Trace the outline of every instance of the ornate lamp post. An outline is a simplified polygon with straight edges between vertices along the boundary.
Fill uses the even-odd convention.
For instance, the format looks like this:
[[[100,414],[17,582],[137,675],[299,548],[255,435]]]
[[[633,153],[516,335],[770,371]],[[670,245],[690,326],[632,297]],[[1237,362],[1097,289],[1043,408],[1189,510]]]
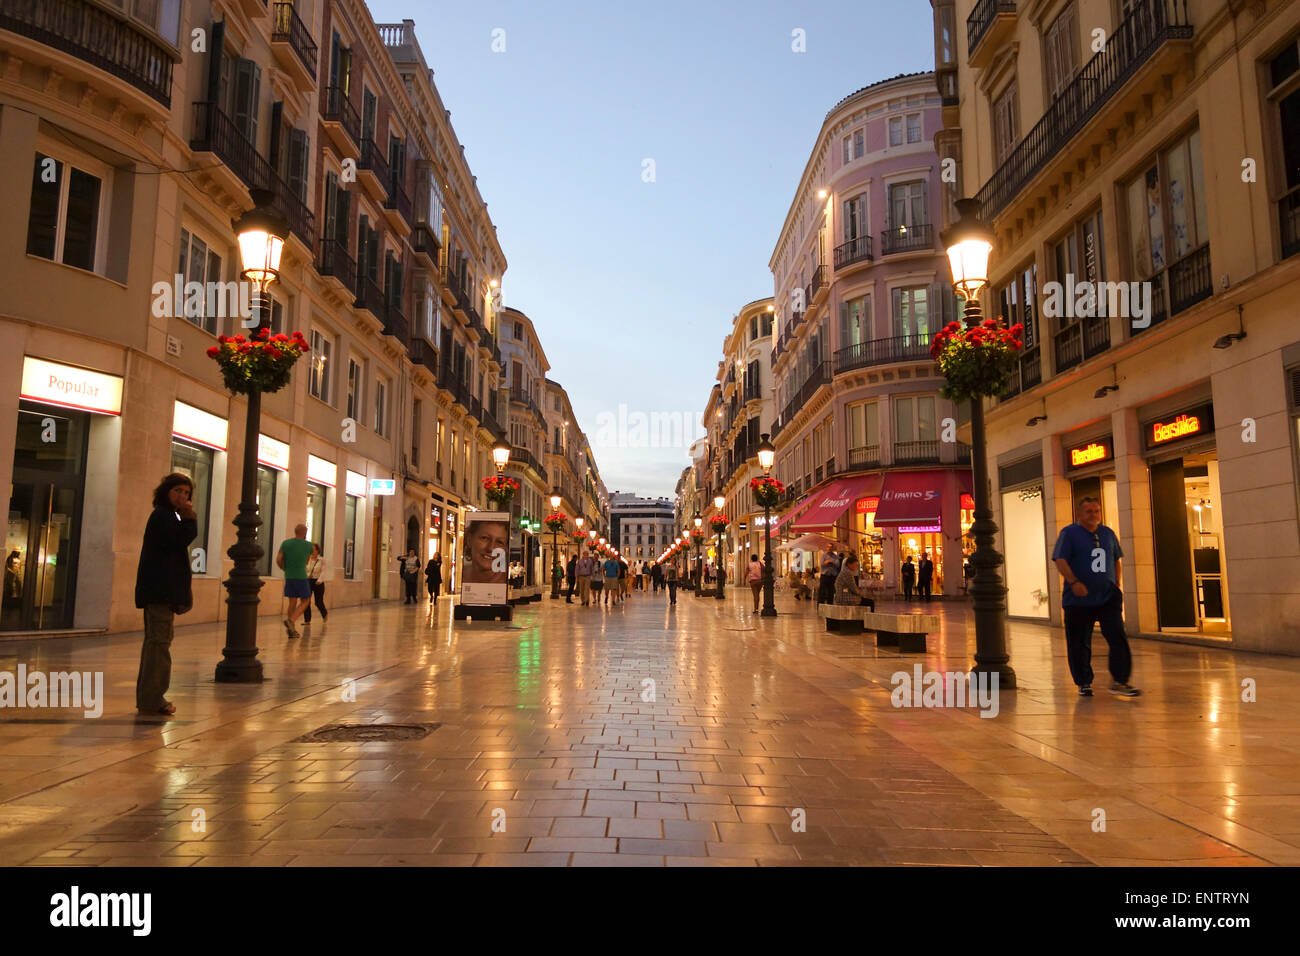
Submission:
[[[551,598],[557,600],[560,596],[560,570],[557,546],[557,535],[558,527],[551,527],[553,556]],[[549,499],[554,513],[558,511],[563,496],[558,489],[553,489]]]
[[[248,389],[239,512],[232,522],[237,528],[237,541],[227,552],[235,563],[226,582],[228,613],[223,659],[217,664],[215,678],[217,682],[262,682],[263,674],[256,641],[260,589],[262,584],[259,566],[264,553],[256,538],[261,524],[257,500],[257,458],[260,430],[261,388]],[[238,240],[243,277],[256,286],[257,332],[269,327],[270,311],[265,297],[269,285],[278,278],[284,241],[289,229],[285,219],[269,207],[274,197],[268,190],[253,190],[251,194],[256,207],[245,213],[233,224]]]
[[[772,563],[770,541],[770,503],[765,495],[764,502],[764,532],[765,542],[763,588],[763,606],[760,616],[767,617],[777,616],[774,601],[774,577]],[[775,446],[771,443],[768,433],[763,433],[757,452],[759,462],[765,476],[769,476],[775,457]]]
[[[692,536],[695,545],[696,555],[696,596],[702,596],[704,574],[701,551],[703,533],[702,528],[703,518],[697,509],[692,518],[694,529]]]
[[[717,571],[715,597],[719,600],[724,599],[724,586],[726,573],[723,536],[726,529],[719,529],[718,534],[717,557]],[[713,503],[716,510],[721,515],[726,504],[726,497],[720,493],[714,496]]]
[[[971,533],[977,546],[970,559],[974,574],[969,589],[973,599],[977,648],[973,672],[998,673],[1000,689],[1014,689],[1016,685],[1015,671],[1009,666],[1005,629],[1005,587],[999,571],[1004,557],[994,549],[994,537],[998,529],[992,518],[991,495],[986,454],[986,436],[982,396],[975,396],[971,401],[972,464],[975,508]],[[988,283],[988,263],[995,235],[980,218],[980,202],[966,197],[955,203],[959,219],[941,236],[948,253],[955,292],[965,301],[964,318],[968,328],[979,327],[981,316],[978,294]]]

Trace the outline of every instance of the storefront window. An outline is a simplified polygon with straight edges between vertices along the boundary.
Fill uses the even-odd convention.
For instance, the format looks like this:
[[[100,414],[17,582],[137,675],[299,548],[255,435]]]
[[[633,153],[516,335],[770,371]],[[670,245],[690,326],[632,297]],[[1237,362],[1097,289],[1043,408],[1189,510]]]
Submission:
[[[1005,557],[1008,615],[1046,619],[1050,616],[1047,568],[1048,544],[1045,531],[1041,484],[1032,487],[1004,492],[1002,496],[1002,543],[1006,551]]]
[[[351,580],[355,579],[355,550],[357,519],[357,498],[348,495],[345,502],[343,568],[343,579]]]
[[[324,486],[309,482],[308,487],[306,515],[307,533],[307,539],[319,545],[323,554],[325,552],[325,543],[324,539],[325,527],[326,502],[328,489]]]
[[[271,577],[275,548],[271,546],[271,532],[275,515],[278,472],[265,466],[259,466],[257,472],[257,501],[261,523],[257,531],[257,541],[264,551],[260,569],[262,577]]]
[[[193,568],[196,552],[203,554],[200,566],[206,570],[207,564],[209,521],[213,460],[213,451],[173,440],[171,470],[187,475],[193,483],[192,504],[197,515],[198,535],[190,545],[191,563]]]
[[[856,502],[851,526],[856,531],[854,545],[859,557],[863,574],[879,580],[884,580],[884,537],[882,532],[876,528],[874,520],[879,504],[879,497],[861,498]]]

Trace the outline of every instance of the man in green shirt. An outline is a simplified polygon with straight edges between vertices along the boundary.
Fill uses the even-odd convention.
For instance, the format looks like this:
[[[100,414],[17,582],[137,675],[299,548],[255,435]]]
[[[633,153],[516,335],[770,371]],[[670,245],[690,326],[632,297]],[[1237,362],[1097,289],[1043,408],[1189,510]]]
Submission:
[[[284,594],[288,601],[288,616],[283,620],[289,638],[296,638],[300,635],[293,623],[304,613],[310,602],[311,592],[307,574],[307,562],[313,547],[312,542],[307,539],[307,525],[299,524],[294,528],[295,536],[282,542],[276,557],[276,563],[284,572]]]

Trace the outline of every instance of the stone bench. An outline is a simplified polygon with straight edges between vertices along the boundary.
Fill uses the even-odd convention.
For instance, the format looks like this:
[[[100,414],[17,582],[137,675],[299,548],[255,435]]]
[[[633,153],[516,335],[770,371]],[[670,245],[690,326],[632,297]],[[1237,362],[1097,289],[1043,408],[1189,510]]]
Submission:
[[[470,620],[475,621],[481,621],[500,620],[504,622],[511,622],[513,614],[513,609],[509,604],[503,605],[469,605],[457,602],[453,609],[453,620],[458,621]]]
[[[864,606],[818,604],[818,613],[826,622],[826,631],[834,633],[861,633],[865,630],[876,631],[878,647],[897,647],[902,652],[925,652],[927,633],[939,630],[939,616],[932,614],[906,613],[901,614],[876,612]]]
[[[511,587],[509,591],[508,603],[513,606],[514,605],[536,601],[541,601],[542,597],[542,585],[527,585],[529,586]]]

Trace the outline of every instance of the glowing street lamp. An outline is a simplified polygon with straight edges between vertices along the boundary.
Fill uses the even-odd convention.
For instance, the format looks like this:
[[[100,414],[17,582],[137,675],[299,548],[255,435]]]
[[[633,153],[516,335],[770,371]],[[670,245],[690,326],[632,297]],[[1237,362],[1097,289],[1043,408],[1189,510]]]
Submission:
[[[772,564],[770,540],[770,506],[764,503],[764,531],[765,543],[763,584],[764,602],[760,617],[777,617],[774,601],[774,578]],[[769,475],[774,463],[776,450],[767,433],[763,433],[757,452],[758,459],[765,476]]]
[[[724,548],[723,539],[724,532],[721,528],[718,533],[717,558],[717,576],[715,592],[716,599],[720,600],[724,599],[724,589],[726,568],[723,553]],[[722,514],[726,504],[726,496],[719,492],[713,499],[713,503],[718,514]]]

